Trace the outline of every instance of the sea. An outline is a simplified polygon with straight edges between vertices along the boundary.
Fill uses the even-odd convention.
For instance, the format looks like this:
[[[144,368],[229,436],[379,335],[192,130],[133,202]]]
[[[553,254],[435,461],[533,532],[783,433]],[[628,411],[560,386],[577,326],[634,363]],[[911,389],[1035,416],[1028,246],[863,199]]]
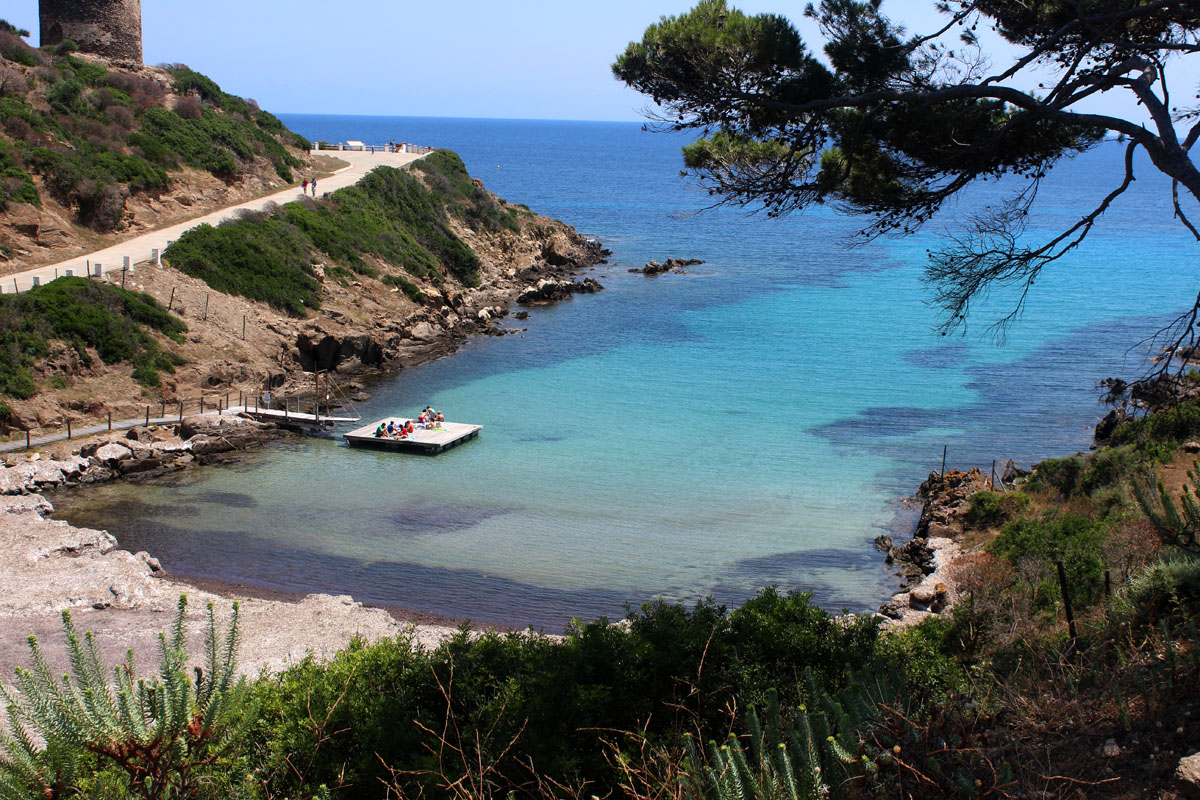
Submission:
[[[1148,337],[1194,298],[1196,245],[1172,218],[1169,183],[1141,158],[1135,182],[1082,245],[1044,270],[1002,342],[988,331],[1017,301],[1012,291],[998,290],[973,313],[965,336],[937,334],[938,312],[922,279],[928,250],[943,245],[973,213],[1008,197],[1022,185],[1008,178],[978,186],[914,235],[863,242],[856,234],[865,221],[828,206],[781,218],[736,208],[710,209],[714,199],[680,175],[683,134],[647,131],[638,123],[288,115],[282,121],[311,140],[413,143],[453,149],[491,191],[603,241],[613,257],[589,272],[606,290],[505,319],[508,336],[475,338],[451,356],[376,382],[356,409],[366,420],[414,413],[430,403],[452,420],[483,425],[482,436],[437,458],[350,450],[337,435],[272,444],[236,466],[209,466],[147,484],[118,483],[60,494],[54,499],[59,517],[112,532],[124,548],[154,553],[171,573],[281,591],[347,594],[359,601],[485,624],[560,631],[573,620],[616,619],[652,600],[689,603],[708,597],[733,607],[767,586],[808,593],[828,610],[872,611],[899,585],[872,541],[881,534],[906,537],[915,523],[914,505],[903,502],[932,470],[982,468],[1010,459],[1021,466],[1087,449],[1100,415],[1098,380],[1140,374],[1153,350]],[[1120,180],[1122,145],[1113,141],[1059,165],[1044,181],[1025,236],[1037,243],[1075,222]],[[628,270],[671,257],[702,259],[704,264],[651,278]]]

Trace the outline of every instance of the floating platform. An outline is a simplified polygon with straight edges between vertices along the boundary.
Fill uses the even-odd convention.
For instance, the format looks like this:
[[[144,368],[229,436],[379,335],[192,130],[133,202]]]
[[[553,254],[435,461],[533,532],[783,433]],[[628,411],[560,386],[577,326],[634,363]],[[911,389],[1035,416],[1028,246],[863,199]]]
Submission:
[[[437,454],[476,437],[482,429],[480,425],[446,422],[441,423],[438,428],[428,429],[420,427],[415,419],[411,420],[415,428],[414,433],[403,439],[373,436],[380,424],[386,425],[390,421],[398,425],[410,421],[407,417],[388,417],[344,434],[344,438],[350,446],[385,450],[422,452],[430,455]]]

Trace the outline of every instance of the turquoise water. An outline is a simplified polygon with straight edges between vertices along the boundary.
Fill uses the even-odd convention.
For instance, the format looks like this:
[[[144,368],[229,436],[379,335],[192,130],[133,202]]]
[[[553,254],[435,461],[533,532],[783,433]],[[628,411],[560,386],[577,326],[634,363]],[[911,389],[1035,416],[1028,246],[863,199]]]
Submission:
[[[874,608],[896,585],[869,541],[898,524],[896,498],[910,494],[947,449],[950,467],[989,466],[993,458],[1027,462],[1084,448],[1100,409],[1094,384],[1103,376],[1136,372],[1145,351],[1133,346],[1196,291],[1187,269],[1195,247],[1169,223],[1169,187],[1147,169],[1095,238],[1039,281],[1024,317],[1001,348],[979,335],[947,340],[930,332],[936,318],[918,277],[933,234],[1006,188],[994,185],[961,203],[923,235],[846,249],[855,221],[826,208],[776,221],[729,210],[693,215],[707,199],[678,181],[678,139],[623,124],[287,116],[285,123],[311,138],[411,141],[454,148],[494,192],[598,236],[614,251],[613,263],[592,273],[608,290],[532,312],[520,335],[474,340],[455,356],[402,373],[371,388],[374,399],[358,408],[365,418],[412,412],[430,402],[454,419],[484,425],[481,438],[435,459],[351,451],[332,439],[276,445],[238,468],[202,468],[170,485],[102,487],[55,500],[66,518],[109,528],[126,547],[154,552],[172,572],[283,589],[346,592],[362,600],[483,621],[556,628],[572,617],[620,616],[624,605],[658,597],[739,602],[766,584],[809,590],[828,608]],[[1066,164],[1041,192],[1048,211],[1031,222],[1036,233],[1078,216],[1081,201],[1102,196],[1121,155],[1114,144]],[[647,278],[625,270],[672,256],[706,259],[686,273]],[[979,321],[1008,309],[1000,296]]]

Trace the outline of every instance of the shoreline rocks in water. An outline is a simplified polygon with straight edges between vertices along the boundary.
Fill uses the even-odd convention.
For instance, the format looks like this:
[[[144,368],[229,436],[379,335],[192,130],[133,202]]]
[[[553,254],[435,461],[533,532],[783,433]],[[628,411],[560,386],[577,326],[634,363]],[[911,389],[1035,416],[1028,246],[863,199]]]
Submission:
[[[281,430],[276,425],[236,416],[191,416],[174,425],[137,426],[122,435],[115,432],[84,440],[76,452],[63,458],[51,459],[24,460],[0,466],[0,495],[26,495],[50,489],[66,488],[124,478],[150,478],[177,471],[193,463],[210,463],[221,455],[254,447],[278,436]],[[24,458],[24,454],[10,454],[7,459]]]
[[[661,264],[653,259],[643,267],[629,269],[628,272],[642,274],[648,276],[658,275],[663,273],[680,269],[685,267],[703,264],[705,261],[698,259],[690,259],[668,258],[665,263]]]
[[[895,546],[889,537],[877,537],[875,547],[887,553],[886,563],[898,566],[903,579],[901,590],[879,608],[879,613],[897,625],[904,626],[916,624],[928,616],[946,611],[953,605],[956,595],[951,573],[953,566],[963,552],[960,541],[964,531],[963,517],[970,507],[970,497],[977,492],[993,488],[990,478],[975,467],[966,472],[955,470],[942,474],[932,471],[916,493],[925,503],[912,540]]]
[[[575,281],[553,278],[540,280],[533,286],[526,289],[519,294],[516,300],[517,304],[526,304],[555,302],[567,299],[578,293],[595,293],[605,288],[593,278],[588,277],[580,281]]]

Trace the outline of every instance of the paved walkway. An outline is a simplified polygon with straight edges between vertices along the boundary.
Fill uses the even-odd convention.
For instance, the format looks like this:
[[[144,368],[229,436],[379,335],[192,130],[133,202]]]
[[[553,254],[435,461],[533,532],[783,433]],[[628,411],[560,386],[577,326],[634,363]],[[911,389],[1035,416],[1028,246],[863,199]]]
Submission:
[[[87,275],[89,264],[93,274],[98,265],[106,273],[122,270],[125,256],[130,259],[130,266],[151,259],[153,250],[163,251],[169,242],[177,239],[187,230],[202,224],[216,225],[243,210],[262,210],[268,203],[283,204],[301,198],[301,189],[293,187],[279,192],[132,238],[110,247],[62,261],[0,278],[0,294],[27,290],[33,286],[35,276],[40,283],[45,283],[62,274]],[[331,155],[348,162],[349,166],[318,182],[318,191],[323,194],[355,183],[369,171],[380,165],[403,166],[421,157],[420,154],[353,151],[322,151],[322,155]]]

